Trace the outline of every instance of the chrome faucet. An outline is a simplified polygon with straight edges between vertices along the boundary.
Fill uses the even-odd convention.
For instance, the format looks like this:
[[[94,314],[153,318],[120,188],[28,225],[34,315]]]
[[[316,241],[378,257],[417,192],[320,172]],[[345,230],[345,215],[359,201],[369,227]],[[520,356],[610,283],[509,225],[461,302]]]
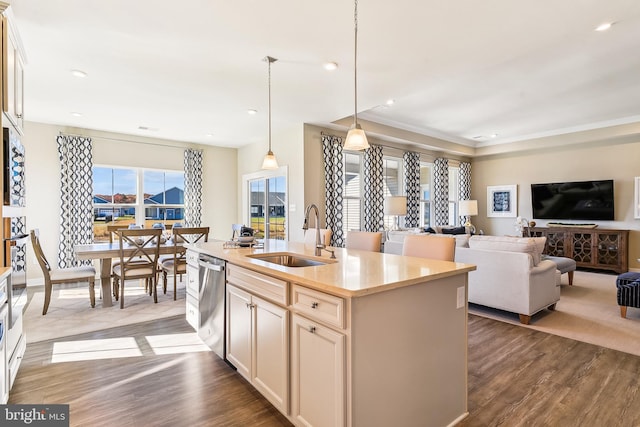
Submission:
[[[319,212],[318,208],[315,204],[311,204],[306,207],[305,211],[305,215],[303,227],[303,230],[308,230],[309,226],[309,216],[312,209],[315,211],[315,220],[316,234],[315,255],[320,257],[325,246],[321,241],[320,235],[319,216]]]

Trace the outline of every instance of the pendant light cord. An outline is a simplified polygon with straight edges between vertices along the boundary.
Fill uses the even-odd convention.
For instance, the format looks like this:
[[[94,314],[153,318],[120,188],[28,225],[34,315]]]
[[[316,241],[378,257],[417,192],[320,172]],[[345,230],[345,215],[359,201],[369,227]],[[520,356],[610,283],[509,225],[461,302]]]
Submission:
[[[268,120],[269,142],[269,153],[272,153],[271,146],[271,91],[271,65],[272,59],[271,57],[267,57],[268,67]]]
[[[357,41],[358,25],[358,13],[357,11],[358,1],[356,0],[354,2],[354,64],[354,125],[357,125],[357,97],[358,99],[357,92],[357,49],[358,45]]]

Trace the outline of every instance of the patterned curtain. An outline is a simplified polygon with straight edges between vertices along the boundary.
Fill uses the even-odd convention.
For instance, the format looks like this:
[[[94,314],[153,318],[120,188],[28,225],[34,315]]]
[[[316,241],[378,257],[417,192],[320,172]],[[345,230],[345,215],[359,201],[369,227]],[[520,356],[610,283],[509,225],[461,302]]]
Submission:
[[[470,192],[471,188],[471,163],[465,162],[461,162],[459,168],[459,178],[458,182],[459,200],[470,200],[471,198]],[[460,224],[464,224],[471,219],[469,216],[460,216]]]
[[[75,256],[74,245],[79,244],[89,244],[93,242],[93,209],[92,205],[93,199],[92,194],[93,190],[92,171],[92,144],[90,138],[63,135],[56,137],[61,168],[61,190],[60,239],[58,254],[58,267],[63,268],[92,264],[90,260],[78,261]]]
[[[404,175],[405,183],[405,194],[407,198],[407,214],[405,217],[405,228],[414,228],[419,226],[420,222],[420,157],[419,153],[411,152],[405,152],[403,156]]]
[[[203,154],[202,150],[186,149],[184,153],[184,176],[185,180],[184,199],[185,208],[184,217],[185,226],[190,227],[201,227],[202,212],[202,182]]]
[[[381,146],[372,145],[364,153],[363,164],[364,162],[364,227],[365,231],[375,232],[384,229],[384,190],[383,185],[384,179],[384,167],[382,150]]]
[[[449,225],[449,186],[448,163],[448,159],[444,158],[437,158],[434,162],[434,203],[435,225]]]
[[[344,176],[343,164],[342,141],[341,137],[322,134],[322,142],[325,177],[325,198],[326,228],[332,231],[330,246],[340,247],[344,247],[343,222],[343,198]]]

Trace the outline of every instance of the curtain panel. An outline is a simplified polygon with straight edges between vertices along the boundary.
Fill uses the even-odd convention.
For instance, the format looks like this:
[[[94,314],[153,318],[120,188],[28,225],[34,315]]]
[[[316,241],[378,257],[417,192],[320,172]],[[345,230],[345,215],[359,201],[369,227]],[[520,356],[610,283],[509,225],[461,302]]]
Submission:
[[[184,177],[185,181],[184,196],[184,222],[187,227],[200,227],[202,219],[202,181],[203,159],[203,154],[202,150],[190,149],[186,149],[184,153]]]
[[[470,189],[471,191],[471,163],[467,162],[461,162],[459,168],[459,177],[458,184],[459,200],[470,200],[471,198]],[[460,224],[464,224],[471,219],[469,216],[460,216]]]
[[[325,179],[325,218],[326,228],[332,231],[330,246],[340,247],[344,247],[343,222],[343,198],[344,180],[342,138],[337,136],[323,134],[321,138],[322,143]]]
[[[435,225],[449,225],[449,187],[448,164],[448,159],[444,158],[436,158],[434,162],[434,169],[433,173],[434,177],[434,211]]]
[[[384,168],[382,146],[371,145],[369,149],[364,150],[364,231],[375,232],[384,229]]]
[[[403,155],[403,161],[405,193],[407,200],[407,213],[404,220],[404,224],[405,228],[412,228],[419,227],[420,223],[420,157],[419,153],[411,152],[405,152]]]
[[[91,260],[80,261],[75,258],[74,245],[93,243],[93,191],[92,168],[92,142],[90,138],[61,135],[56,138],[61,169],[61,183],[60,239],[58,251],[58,267],[65,268],[91,264]]]

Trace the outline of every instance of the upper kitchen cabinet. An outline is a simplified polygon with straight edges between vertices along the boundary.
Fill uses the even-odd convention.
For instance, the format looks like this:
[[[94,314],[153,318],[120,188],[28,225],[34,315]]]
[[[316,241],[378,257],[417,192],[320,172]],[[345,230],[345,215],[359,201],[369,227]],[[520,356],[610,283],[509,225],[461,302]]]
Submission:
[[[2,69],[3,73],[2,84],[2,104],[4,115],[20,134],[23,134],[24,106],[23,102],[24,60],[25,56],[19,34],[12,18],[11,9],[5,7],[2,13]],[[5,3],[0,1],[0,10]]]

